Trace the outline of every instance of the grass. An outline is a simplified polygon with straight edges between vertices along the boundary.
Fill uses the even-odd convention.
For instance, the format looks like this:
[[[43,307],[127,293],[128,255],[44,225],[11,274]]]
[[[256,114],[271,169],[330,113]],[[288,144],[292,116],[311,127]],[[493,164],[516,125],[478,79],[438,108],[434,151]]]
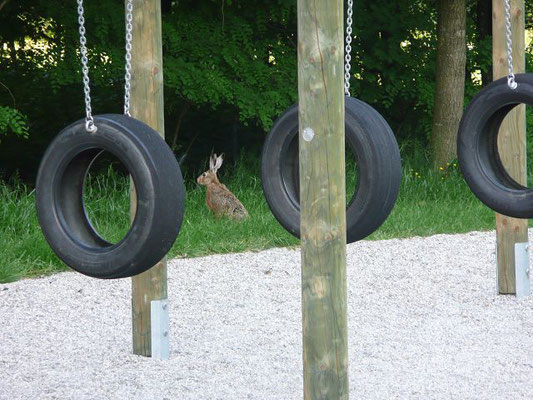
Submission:
[[[426,236],[443,233],[462,233],[477,230],[491,230],[495,228],[495,220],[494,213],[480,202],[470,191],[457,169],[457,165],[453,162],[441,172],[434,172],[429,170],[418,171],[408,165],[404,168],[402,184],[398,201],[390,216],[380,229],[370,236],[370,239],[378,239],[397,238],[417,236]]]
[[[222,181],[232,190],[248,209],[251,218],[241,223],[232,222],[225,219],[216,220],[205,205],[205,188],[195,185],[194,176],[187,176],[187,198],[185,216],[179,237],[170,253],[170,257],[192,257],[218,253],[252,251],[281,246],[297,246],[299,242],[282,228],[273,217],[263,197],[257,163],[244,162],[237,168],[231,169],[231,165],[225,165]],[[368,238],[372,240],[403,237],[434,235],[438,233],[459,233],[477,230],[494,230],[494,214],[472,195],[458,172],[455,164],[449,165],[439,173],[417,169],[407,164],[404,168],[402,185],[398,201],[390,217],[380,229]],[[15,180],[8,183],[0,181],[0,253],[3,257],[0,263],[0,282],[9,282],[25,277],[32,277],[67,269],[50,250],[38,225],[34,204],[34,191]],[[109,170],[105,173],[90,177],[85,190],[85,202],[92,222],[103,237],[112,242],[119,241],[129,227],[129,179]],[[354,174],[350,173],[348,187],[353,187]],[[348,171],[354,171],[349,165]]]
[[[8,282],[24,277],[30,277],[55,271],[66,269],[49,248],[38,226],[34,204],[34,192],[18,182],[14,182],[9,186],[4,183],[0,183],[0,253],[2,257],[0,264],[0,282]]]

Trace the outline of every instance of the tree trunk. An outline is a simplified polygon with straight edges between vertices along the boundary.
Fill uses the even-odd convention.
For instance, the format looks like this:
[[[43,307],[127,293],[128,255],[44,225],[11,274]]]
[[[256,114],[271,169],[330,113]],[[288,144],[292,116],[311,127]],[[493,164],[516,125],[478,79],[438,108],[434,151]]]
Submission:
[[[438,39],[436,65],[436,83],[434,109],[431,137],[431,154],[433,167],[437,170],[456,157],[456,140],[459,123],[463,112],[466,59],[466,0],[438,0],[438,9],[437,35]]]

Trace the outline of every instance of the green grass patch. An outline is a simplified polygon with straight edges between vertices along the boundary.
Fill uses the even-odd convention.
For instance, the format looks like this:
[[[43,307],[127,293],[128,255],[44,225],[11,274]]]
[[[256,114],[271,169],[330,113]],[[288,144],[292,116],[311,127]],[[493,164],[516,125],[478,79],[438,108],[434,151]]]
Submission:
[[[60,262],[48,246],[38,225],[34,203],[34,193],[18,181],[14,181],[9,185],[0,182],[0,252],[1,256],[0,263],[0,282],[5,283],[25,277],[30,277],[66,269],[64,265]]]
[[[273,247],[297,246],[299,241],[286,232],[272,216],[263,196],[258,170],[258,162],[243,162],[233,169],[231,164],[224,165],[221,180],[232,190],[248,209],[251,218],[242,222],[237,222],[226,219],[216,219],[205,205],[205,188],[197,185],[193,175],[186,178],[187,194],[185,217],[179,237],[170,253],[170,257],[193,257],[219,253],[255,251]],[[409,165],[404,166],[403,180],[399,199],[390,217],[380,229],[371,236],[369,240],[417,236],[426,236],[441,233],[461,233],[476,230],[494,230],[494,214],[472,195],[458,172],[455,164],[451,164],[439,173],[415,169]],[[25,277],[33,277],[67,269],[51,251],[42,234],[37,221],[34,203],[34,191],[16,180],[8,183],[0,181],[0,252],[2,256],[0,263],[0,282],[9,282]],[[117,242],[123,237],[129,226],[129,178],[109,170],[88,178],[84,196],[88,213],[93,224],[103,237],[112,242]],[[350,164],[347,187],[353,191],[355,175]]]
[[[440,172],[434,172],[427,169],[423,171],[417,170],[408,165],[404,166],[403,178],[398,200],[390,216],[380,229],[370,236],[369,239],[382,239],[432,235],[446,233],[461,233],[479,230],[490,230],[495,229],[495,219],[494,212],[482,204],[471,192],[457,169],[457,163],[452,163]]]

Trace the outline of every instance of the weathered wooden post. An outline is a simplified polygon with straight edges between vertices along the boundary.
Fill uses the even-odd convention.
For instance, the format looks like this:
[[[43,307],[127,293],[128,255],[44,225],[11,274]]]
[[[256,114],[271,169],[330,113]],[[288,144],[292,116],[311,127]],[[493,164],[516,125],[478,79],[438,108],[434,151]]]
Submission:
[[[499,294],[517,294],[517,278],[515,272],[516,252],[520,250],[520,245],[515,249],[515,244],[528,243],[528,220],[518,219],[496,214],[497,250],[498,290]],[[526,186],[527,182],[526,163],[526,132],[525,105],[520,105],[510,112],[504,121],[500,131],[498,143],[501,158],[509,174],[518,182]],[[495,80],[508,75],[504,0],[493,0],[493,74]],[[524,0],[511,0],[511,18],[514,68],[515,72],[520,73],[525,71],[525,41]]]
[[[346,270],[346,226],[344,130],[343,5],[342,0],[298,0],[298,36],[300,180],[302,279],[304,399],[348,399],[347,307]]]
[[[164,136],[163,81],[161,21],[161,9],[160,0],[134,0],[133,11],[131,114],[133,118],[143,121]],[[145,272],[132,278],[132,315],[133,353],[139,355],[152,356],[152,327],[151,304],[152,300],[167,300],[167,271],[166,260],[162,259],[156,266]],[[131,202],[131,211],[134,216],[136,204],[135,194],[132,189]]]

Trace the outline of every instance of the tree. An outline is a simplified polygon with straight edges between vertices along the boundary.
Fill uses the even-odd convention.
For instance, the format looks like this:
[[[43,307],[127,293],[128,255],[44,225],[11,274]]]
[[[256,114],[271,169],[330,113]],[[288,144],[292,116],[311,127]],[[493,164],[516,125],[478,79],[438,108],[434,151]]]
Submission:
[[[200,155],[215,146],[239,147],[237,142],[258,149],[274,120],[297,99],[296,1],[292,0],[162,0],[163,20],[163,53],[166,138],[180,156],[190,151],[188,165],[192,167]],[[12,114],[5,112],[0,117],[9,127],[0,144],[0,168],[10,172],[18,169],[22,177],[32,178],[44,149],[58,131],[74,120],[82,117],[84,109],[80,69],[78,24],[75,1],[70,0],[0,0],[0,106],[15,109],[26,118],[29,141],[14,134]],[[352,94],[376,108],[390,124],[401,143],[404,157],[415,159],[417,164],[424,164],[434,122],[449,126],[446,121],[433,121],[433,108],[436,100],[436,115],[452,114],[460,118],[462,103],[455,111],[443,110],[439,99],[454,98],[459,94],[442,93],[442,82],[435,98],[435,70],[437,47],[437,20],[446,14],[458,18],[453,8],[458,1],[416,0],[375,0],[371,2],[355,1],[352,50]],[[102,0],[97,2],[85,1],[86,22],[93,112],[121,112],[124,80],[124,1]],[[483,84],[490,80],[492,56],[490,32],[491,13],[486,0],[462,0],[467,6],[468,69],[465,93],[468,99],[479,90],[481,70]],[[448,28],[451,34],[443,33],[445,23],[440,21],[441,44],[455,35],[456,28]],[[526,21],[533,22],[533,0],[526,0]],[[530,47],[527,56],[529,71],[533,66]],[[442,68],[452,76],[458,73],[447,66]],[[462,37],[461,52],[464,58],[465,46]]]
[[[296,40],[296,4],[289,0],[215,0],[200,2],[194,0],[166,1],[162,2],[163,16],[165,102],[167,139],[174,148],[187,149],[199,133],[203,140],[196,140],[195,147],[201,142],[207,142],[217,135],[222,136],[225,127],[240,124],[254,127],[248,131],[264,132],[285,109],[297,100]],[[0,145],[0,166],[9,171],[24,168],[34,171],[44,149],[54,135],[70,122],[82,117],[84,109],[80,70],[78,24],[75,1],[69,0],[45,0],[37,3],[27,0],[4,2],[0,0],[0,44],[0,107],[11,106],[16,98],[17,110],[28,117],[29,137],[23,162],[15,157],[16,137],[9,135]],[[93,112],[121,112],[124,80],[124,1],[103,0],[98,2],[85,2],[85,14]],[[4,111],[0,116],[0,128],[9,122],[10,130],[14,125],[12,115]],[[217,121],[216,128],[210,128]]]
[[[435,97],[432,128],[430,141],[432,165],[437,170],[456,157],[456,141],[457,133],[464,106],[465,73],[466,63],[466,5],[465,0],[438,0],[437,38],[436,75]]]

